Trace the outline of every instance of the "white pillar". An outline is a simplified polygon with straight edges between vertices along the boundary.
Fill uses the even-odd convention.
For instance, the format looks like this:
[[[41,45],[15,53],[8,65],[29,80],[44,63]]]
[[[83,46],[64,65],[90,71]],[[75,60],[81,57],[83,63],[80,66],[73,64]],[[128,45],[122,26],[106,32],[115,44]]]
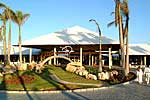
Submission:
[[[93,64],[97,65],[97,56],[95,56],[95,63]]]
[[[80,64],[82,67],[82,48],[80,46]]]
[[[50,66],[51,64],[51,58],[48,63]]]
[[[29,61],[31,64],[32,58],[32,48],[30,48],[29,51]]]
[[[144,56],[144,65],[146,65],[146,56]]]
[[[92,56],[92,67],[94,64],[94,56]]]
[[[56,56],[55,58],[56,54],[56,48],[54,48],[54,65],[56,65]]]
[[[113,68],[112,67],[112,57],[111,52],[111,48],[109,48],[109,69]]]
[[[89,54],[89,66],[91,66],[91,54]]]

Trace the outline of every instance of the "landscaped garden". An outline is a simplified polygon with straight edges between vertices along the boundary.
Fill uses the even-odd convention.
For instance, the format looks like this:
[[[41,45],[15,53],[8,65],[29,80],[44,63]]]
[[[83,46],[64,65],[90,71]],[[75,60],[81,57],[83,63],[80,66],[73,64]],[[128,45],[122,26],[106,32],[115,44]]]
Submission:
[[[17,71],[13,73],[9,74],[4,74],[4,75],[0,77],[0,90],[67,90],[74,89],[85,88],[98,87],[94,85],[86,85],[68,84],[64,84],[50,78],[50,75],[55,75],[61,80],[73,83],[77,83],[92,84],[100,84],[103,86],[114,84],[117,84],[122,82],[127,81],[134,78],[135,77],[134,74],[131,73],[130,76],[132,76],[127,79],[129,80],[121,80],[120,75],[118,76],[113,79],[105,81],[97,80],[95,80],[87,79],[74,73],[68,72],[62,67],[56,67],[51,65],[47,65],[42,71],[42,73],[36,73],[35,70]],[[88,71],[92,71],[89,73],[96,73],[97,68],[89,67],[87,67]],[[120,74],[120,72],[118,73]]]

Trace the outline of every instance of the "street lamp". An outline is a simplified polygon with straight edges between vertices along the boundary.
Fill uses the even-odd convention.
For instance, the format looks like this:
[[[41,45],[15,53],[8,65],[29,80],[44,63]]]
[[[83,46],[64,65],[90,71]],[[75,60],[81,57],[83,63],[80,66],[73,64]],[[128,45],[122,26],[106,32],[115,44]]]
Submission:
[[[96,20],[92,19],[90,19],[89,22],[93,22],[91,21],[95,22],[96,25],[98,29],[99,35],[99,72],[102,72],[102,61],[101,48],[102,40],[101,31],[99,25]]]

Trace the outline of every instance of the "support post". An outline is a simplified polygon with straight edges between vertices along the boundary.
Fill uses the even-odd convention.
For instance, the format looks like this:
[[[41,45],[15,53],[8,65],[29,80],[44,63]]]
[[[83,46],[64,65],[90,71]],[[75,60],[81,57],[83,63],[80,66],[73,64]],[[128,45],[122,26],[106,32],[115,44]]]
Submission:
[[[54,65],[56,65],[56,48],[54,48]]]
[[[111,48],[109,48],[109,69],[113,68],[112,67],[112,57],[111,52]]]
[[[89,52],[89,66],[91,66],[91,54]]]
[[[82,47],[80,47],[80,64],[82,67]]]
[[[92,56],[92,67],[94,64],[94,56]]]
[[[146,65],[146,56],[144,56],[144,65]]]
[[[32,48],[30,48],[29,51],[29,61],[31,64],[32,58]]]

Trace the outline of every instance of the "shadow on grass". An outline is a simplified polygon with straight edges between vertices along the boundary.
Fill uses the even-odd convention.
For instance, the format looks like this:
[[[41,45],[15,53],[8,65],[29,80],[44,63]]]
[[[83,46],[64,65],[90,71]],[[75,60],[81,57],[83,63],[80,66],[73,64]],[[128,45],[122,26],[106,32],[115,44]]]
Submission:
[[[1,81],[0,86],[1,91],[2,90],[6,90],[7,89],[6,85],[5,81],[6,83],[5,78],[5,74],[4,74]],[[8,100],[7,95],[7,93],[5,92],[1,92],[0,95],[0,99],[4,100]]]
[[[29,100],[33,100],[32,96],[30,95],[25,85],[25,83],[23,79],[19,74],[19,71],[17,69],[16,73],[18,78],[20,82],[23,87],[24,91],[26,91],[27,97],[28,95]]]
[[[58,90],[63,90],[61,93],[65,96],[72,100],[82,100],[80,99],[85,100],[91,100],[86,97],[80,94],[75,92],[70,92],[72,93],[64,91],[64,90],[68,90],[72,89],[68,86],[66,85],[68,84],[64,84],[60,82],[53,80],[48,76],[53,74],[49,72],[48,69],[49,68],[45,68],[42,72],[41,74],[35,73],[36,74],[42,78],[43,79],[49,82],[54,85],[57,89]],[[44,75],[45,74],[47,75]],[[47,78],[48,77],[50,78]]]
[[[52,84],[52,85],[56,87],[56,90],[66,90],[71,89],[65,84],[63,84],[54,80],[53,80],[48,76],[53,74],[51,73],[47,70],[51,68],[46,68],[44,69],[43,69],[42,73],[36,73],[34,70],[33,72],[41,78]]]

